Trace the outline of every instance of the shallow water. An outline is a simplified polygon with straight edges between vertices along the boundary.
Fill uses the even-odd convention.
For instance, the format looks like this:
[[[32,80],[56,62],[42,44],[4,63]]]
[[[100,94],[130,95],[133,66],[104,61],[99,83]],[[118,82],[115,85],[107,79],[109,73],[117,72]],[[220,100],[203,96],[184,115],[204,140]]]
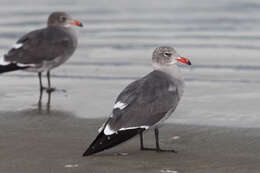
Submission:
[[[218,1],[200,0],[195,2],[191,0],[169,0],[159,1],[155,0],[147,1],[143,0],[121,1],[102,0],[98,1],[82,0],[74,2],[60,0],[56,1],[34,1],[30,0],[20,1],[8,1],[2,0],[0,8],[0,54],[4,54],[15,42],[18,38],[27,32],[44,26],[49,13],[57,10],[69,12],[74,18],[80,20],[85,24],[85,28],[76,28],[79,38],[79,48],[72,58],[63,66],[53,71],[53,84],[58,88],[66,89],[67,93],[59,92],[53,94],[51,107],[63,111],[71,111],[76,117],[91,118],[107,117],[110,112],[114,101],[117,95],[127,84],[151,71],[151,55],[154,48],[161,45],[169,45],[175,47],[180,54],[189,58],[193,64],[193,68],[187,68],[183,70],[186,81],[185,94],[175,113],[168,121],[178,123],[245,127],[260,127],[259,107],[260,93],[260,61],[259,57],[260,51],[260,2],[255,0],[246,1],[240,0],[222,0]],[[15,72],[1,75],[0,92],[0,114],[6,114],[17,111],[28,110],[37,107],[38,85],[36,75],[24,72]]]

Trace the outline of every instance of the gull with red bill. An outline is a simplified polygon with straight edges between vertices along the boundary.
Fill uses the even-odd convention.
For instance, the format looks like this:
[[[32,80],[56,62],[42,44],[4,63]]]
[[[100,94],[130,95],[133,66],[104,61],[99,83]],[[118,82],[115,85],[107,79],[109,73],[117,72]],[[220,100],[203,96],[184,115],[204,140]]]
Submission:
[[[175,110],[183,94],[184,88],[184,81],[180,70],[176,64],[181,63],[191,65],[189,59],[179,56],[174,48],[165,46],[154,49],[152,58],[152,62],[154,69],[151,73],[131,83],[121,92],[117,98],[112,111],[112,115],[108,119],[101,127],[96,138],[90,145],[83,155],[84,156],[88,156],[97,153],[115,146],[139,134],[140,136],[140,150],[153,150],[158,152],[167,151],[175,152],[175,150],[164,150],[160,148],[159,141],[159,127]],[[143,138],[143,132],[150,129],[153,129],[155,134],[156,148],[148,148],[144,147]]]
[[[49,92],[54,91],[54,88],[51,88],[50,77],[50,70],[62,64],[70,58],[75,51],[77,47],[78,43],[77,38],[75,31],[71,27],[72,25],[82,27],[82,23],[78,21],[71,18],[67,13],[63,12],[52,12],[48,18],[47,27],[45,28],[32,31],[25,35],[21,37],[11,49],[2,57],[0,57],[0,73],[10,72],[11,71],[22,70],[32,72],[37,72],[39,77],[40,89],[41,93],[44,88]],[[47,88],[43,87],[42,82],[41,74],[45,71],[47,72],[48,84]]]

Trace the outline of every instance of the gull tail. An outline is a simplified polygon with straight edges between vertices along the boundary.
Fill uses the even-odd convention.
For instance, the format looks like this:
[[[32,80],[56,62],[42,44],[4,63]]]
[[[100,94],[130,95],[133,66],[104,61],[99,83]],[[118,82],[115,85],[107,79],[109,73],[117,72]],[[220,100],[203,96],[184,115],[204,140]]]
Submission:
[[[20,70],[28,68],[28,66],[18,66],[17,64],[11,63],[12,64],[4,65],[0,65],[0,73],[10,72],[13,71]]]
[[[104,133],[104,129],[100,132],[96,138],[91,144],[88,149],[84,152],[83,156],[88,156],[105,150],[113,147],[119,144],[124,142],[138,134],[144,130],[146,130],[142,128],[139,128],[135,129],[131,129],[118,131],[118,132],[111,135],[105,135]]]

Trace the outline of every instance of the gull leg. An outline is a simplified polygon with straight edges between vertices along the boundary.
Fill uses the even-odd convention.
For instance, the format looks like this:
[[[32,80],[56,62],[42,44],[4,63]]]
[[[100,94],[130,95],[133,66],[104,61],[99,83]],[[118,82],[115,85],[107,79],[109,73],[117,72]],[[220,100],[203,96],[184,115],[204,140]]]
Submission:
[[[49,114],[50,110],[51,100],[51,96],[52,92],[48,92],[48,96],[47,107],[47,111]]]
[[[143,138],[143,132],[141,132],[139,133],[140,139],[140,150],[149,151],[156,151],[156,149],[154,148],[150,148],[144,147]]]
[[[44,88],[42,84],[42,73],[40,72],[38,72],[39,83],[40,87],[40,91],[42,91]]]
[[[160,148],[159,141],[159,132],[158,128],[155,128],[154,132],[155,136],[156,148],[147,148],[143,146],[143,134],[141,131],[140,136],[140,148],[141,150],[150,151],[165,152],[172,152],[177,153],[177,151],[173,150],[164,150]]]
[[[38,102],[38,106],[40,110],[41,109],[42,103],[42,95],[44,87],[42,85],[42,75],[40,71],[38,74],[40,89],[40,94]]]
[[[142,132],[138,135],[140,135],[140,150],[144,150],[143,141],[143,132]]]
[[[156,151],[159,152],[172,152],[177,153],[177,151],[173,150],[165,150],[160,148],[159,141],[159,132],[158,128],[155,128],[154,132],[155,132],[156,147]]]
[[[55,88],[51,88],[50,74],[50,71],[47,72],[47,73],[48,87],[46,91],[49,93],[55,91]]]

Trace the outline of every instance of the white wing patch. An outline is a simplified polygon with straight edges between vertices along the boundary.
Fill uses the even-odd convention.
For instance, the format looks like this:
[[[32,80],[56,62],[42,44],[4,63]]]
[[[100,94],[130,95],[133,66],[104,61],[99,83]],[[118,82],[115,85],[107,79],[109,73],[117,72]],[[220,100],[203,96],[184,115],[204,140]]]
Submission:
[[[5,60],[4,57],[0,57],[0,65],[6,66],[7,65],[11,64],[11,62]],[[12,62],[15,63],[17,66],[22,67],[35,67],[35,64],[25,64]]]
[[[11,63],[7,61],[5,61],[4,56],[2,57],[0,57],[0,65],[5,65],[3,66],[8,65]]]
[[[12,48],[17,49],[21,48],[23,45],[22,43],[17,43],[13,45]]]
[[[117,133],[117,131],[111,129],[110,125],[107,125],[104,130],[104,134],[107,135],[111,135],[115,133]],[[130,130],[133,129],[144,128],[146,130],[150,127],[148,126],[139,126],[135,127],[128,127],[119,129],[118,131]],[[101,129],[102,132],[102,128],[103,128],[102,126],[99,130]]]
[[[35,64],[28,64],[16,63],[17,66],[22,67],[35,67]]]
[[[104,130],[104,134],[107,135],[111,135],[115,133],[117,132],[113,130],[112,130],[110,126],[111,125],[106,125],[105,129]]]
[[[115,109],[119,108],[121,110],[123,109],[128,105],[122,102],[118,101],[114,106],[113,108]]]
[[[140,128],[148,129],[150,127],[148,126],[140,126],[136,127],[131,127],[123,128],[119,129],[119,131],[128,130]]]
[[[0,57],[0,65],[8,65],[12,63],[7,61],[4,59],[4,55],[3,57]],[[13,49],[18,49],[22,47],[24,45],[21,43],[17,43],[12,46]],[[22,67],[22,63],[20,66]]]

